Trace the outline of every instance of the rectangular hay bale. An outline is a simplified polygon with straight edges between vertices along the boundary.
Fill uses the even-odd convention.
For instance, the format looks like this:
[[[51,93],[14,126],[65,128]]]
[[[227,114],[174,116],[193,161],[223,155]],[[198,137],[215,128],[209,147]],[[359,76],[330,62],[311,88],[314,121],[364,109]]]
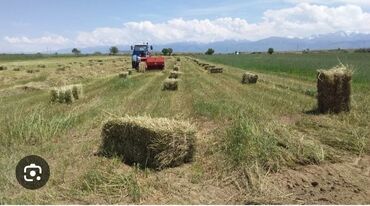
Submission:
[[[330,112],[337,113],[344,111],[350,111],[351,95],[351,89],[352,71],[344,66],[345,65],[341,65],[328,70],[319,70],[317,74],[317,92],[318,108],[319,112],[324,113]]]
[[[81,84],[77,84],[73,85],[70,85],[57,88],[56,87],[51,89],[50,94],[51,97],[50,98],[51,102],[68,103],[72,103],[76,100],[81,99],[83,95],[83,88]]]
[[[170,74],[169,78],[172,79],[178,79],[180,75],[180,72],[176,71],[171,71]]]
[[[210,73],[223,73],[223,68],[217,67],[213,67],[215,68],[209,68],[208,71]]]
[[[242,83],[244,84],[248,84],[257,83],[258,77],[258,75],[247,72],[243,74],[242,79]]]
[[[142,167],[161,169],[168,167],[174,167],[192,161],[195,150],[195,135],[196,131],[194,126],[188,122],[172,120],[165,118],[153,118],[145,116],[139,117],[127,117],[111,119],[105,122],[102,129],[102,143],[100,147],[100,152],[104,155],[109,157],[114,156],[119,156],[123,158],[124,162],[130,165],[137,164]]]
[[[166,79],[165,81],[164,79],[163,86],[162,90],[177,90],[178,88],[178,80],[176,79]]]

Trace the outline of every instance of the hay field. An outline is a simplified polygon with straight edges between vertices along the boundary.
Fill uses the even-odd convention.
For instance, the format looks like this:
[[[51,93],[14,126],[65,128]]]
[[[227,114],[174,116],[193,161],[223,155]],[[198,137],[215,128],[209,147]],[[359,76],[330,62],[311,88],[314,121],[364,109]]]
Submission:
[[[224,64],[240,68],[247,68],[251,70],[262,72],[271,73],[281,76],[295,77],[301,79],[313,80],[315,78],[316,70],[330,68],[336,66],[339,62],[353,66],[355,71],[354,76],[354,82],[362,86],[368,86],[370,79],[370,61],[368,61],[370,55],[366,53],[353,53],[334,52],[320,53],[299,54],[289,53],[274,53],[273,55],[265,54],[252,54],[230,55],[199,55],[195,57],[217,63]]]
[[[370,150],[369,109],[370,91],[354,88],[352,95],[352,111],[348,113],[320,115],[316,114],[316,81],[307,73],[303,79],[293,75],[278,75],[276,70],[268,71],[265,65],[263,70],[249,67],[258,77],[257,84],[242,84],[240,80],[248,67],[240,68],[219,64],[229,57],[219,56],[200,58],[213,61],[206,62],[223,68],[223,73],[210,74],[188,57],[181,57],[181,78],[178,83],[178,90],[169,92],[162,90],[163,82],[170,74],[177,59],[173,57],[166,58],[166,70],[141,73],[134,72],[125,80],[117,75],[131,66],[129,57],[119,56],[98,56],[93,57],[63,57],[1,60],[0,65],[6,66],[7,70],[0,71],[0,168],[0,204],[17,204],[88,204],[134,203],[149,204],[234,204],[279,203],[353,204],[370,202]],[[196,127],[196,152],[193,162],[159,171],[126,165],[118,158],[109,158],[98,155],[102,139],[101,132],[103,122],[110,118],[122,117],[126,115],[162,117],[192,122]],[[40,190],[32,191],[24,189],[18,184],[14,174],[15,167],[20,158],[30,154],[40,155],[48,161],[51,171],[49,182]],[[84,90],[84,97],[70,104],[50,103],[50,88],[82,83]],[[325,65],[316,68],[322,70]],[[300,56],[293,60],[299,61]],[[244,61],[241,55],[239,61]]]

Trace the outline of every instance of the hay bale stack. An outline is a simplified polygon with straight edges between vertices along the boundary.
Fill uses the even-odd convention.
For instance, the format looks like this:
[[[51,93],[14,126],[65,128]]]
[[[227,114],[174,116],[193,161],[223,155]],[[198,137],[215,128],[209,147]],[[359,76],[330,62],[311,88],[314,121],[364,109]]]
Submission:
[[[257,83],[258,77],[258,75],[247,72],[243,74],[242,79],[242,83],[245,84],[250,84]]]
[[[350,111],[351,91],[351,87],[352,71],[344,66],[345,65],[341,65],[329,70],[319,70],[317,76],[317,90],[318,94],[317,96],[318,104],[318,108],[319,112],[324,113],[330,112],[337,113],[344,111]]]
[[[165,81],[164,79],[163,86],[162,90],[177,90],[178,88],[178,80],[176,79],[166,79]]]
[[[209,68],[208,71],[210,73],[223,73],[223,68],[217,67],[212,67],[214,68]]]
[[[134,164],[138,164],[142,167],[146,167],[158,169],[162,169],[168,167],[174,167],[192,161],[195,150],[195,127],[188,122],[172,120],[165,118],[135,117],[127,116],[123,118],[111,119],[104,123],[102,130],[102,144],[100,148],[102,154],[109,156],[113,156],[117,155],[123,158],[124,162],[131,165]]]
[[[7,70],[7,67],[2,65],[0,65],[0,71],[5,70]]]
[[[169,78],[172,79],[178,79],[181,73],[177,71],[171,71],[170,74]]]
[[[82,86],[81,84],[74,84],[76,85],[71,85],[58,88],[53,88],[51,91],[51,100],[52,102],[67,103],[73,103],[75,100],[80,99],[81,99],[83,95],[83,91]]]
[[[127,79],[129,74],[129,72],[121,72],[120,74],[119,72],[119,77],[125,79]]]

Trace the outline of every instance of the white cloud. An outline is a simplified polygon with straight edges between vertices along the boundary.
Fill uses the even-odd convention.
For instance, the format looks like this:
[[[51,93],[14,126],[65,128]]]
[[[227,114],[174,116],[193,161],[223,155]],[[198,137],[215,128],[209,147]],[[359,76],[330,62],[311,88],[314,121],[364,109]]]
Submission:
[[[157,43],[166,43],[187,41],[206,42],[220,41],[229,39],[240,40],[255,40],[273,36],[307,37],[311,35],[341,31],[370,33],[370,14],[363,11],[360,6],[348,5],[334,7],[314,5],[307,3],[302,3],[293,7],[284,9],[266,11],[263,16],[261,22],[254,24],[248,23],[245,19],[235,18],[220,18],[212,20],[207,19],[201,20],[192,20],[174,19],[161,23],[153,23],[149,21],[125,23],[122,28],[98,28],[91,32],[83,32],[78,35],[76,42],[85,45],[129,44],[135,42],[140,42],[145,41]]]
[[[310,3],[324,5],[343,4],[348,4],[362,6],[370,6],[370,1],[368,0],[323,0],[325,1],[321,0],[285,0],[286,2],[295,3],[295,4],[300,3]]]
[[[5,37],[6,41],[11,44],[34,45],[38,44],[63,46],[70,45],[84,47],[106,45],[111,45],[130,44],[138,42],[150,42],[154,44],[190,41],[203,43],[233,39],[234,40],[256,40],[273,36],[296,37],[308,37],[312,35],[328,33],[340,31],[370,33],[370,13],[365,12],[360,6],[350,5],[336,6],[320,5],[316,5],[308,3],[301,3],[292,7],[283,9],[265,11],[259,23],[249,23],[247,20],[239,18],[220,18],[211,20],[207,19],[200,20],[196,19],[191,20],[177,19],[172,19],[165,22],[158,23],[154,23],[150,21],[132,22],[125,23],[120,27],[109,27],[97,28],[92,31],[79,32],[73,41],[59,35],[46,36],[38,38],[18,37]],[[346,0],[347,2],[356,2],[365,3],[365,1],[357,0]],[[344,0],[334,0],[344,2]],[[305,0],[308,1],[316,1],[314,0]]]
[[[24,36],[20,37],[10,37],[8,36],[4,37],[4,40],[9,43],[14,44],[44,44],[59,45],[63,45],[69,42],[70,40],[62,36],[58,35],[52,35],[50,36],[45,36],[37,38],[29,38]]]

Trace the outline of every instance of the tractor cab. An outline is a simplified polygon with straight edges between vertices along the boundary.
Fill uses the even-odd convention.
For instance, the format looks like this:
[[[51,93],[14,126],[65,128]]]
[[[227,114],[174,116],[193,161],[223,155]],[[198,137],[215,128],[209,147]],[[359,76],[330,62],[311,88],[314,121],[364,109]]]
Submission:
[[[144,45],[136,45],[131,47],[131,50],[133,50],[132,55],[132,56],[136,55],[138,57],[148,57],[150,54],[149,50],[149,46],[146,44],[142,44]],[[153,49],[151,45],[150,47],[151,51]]]

